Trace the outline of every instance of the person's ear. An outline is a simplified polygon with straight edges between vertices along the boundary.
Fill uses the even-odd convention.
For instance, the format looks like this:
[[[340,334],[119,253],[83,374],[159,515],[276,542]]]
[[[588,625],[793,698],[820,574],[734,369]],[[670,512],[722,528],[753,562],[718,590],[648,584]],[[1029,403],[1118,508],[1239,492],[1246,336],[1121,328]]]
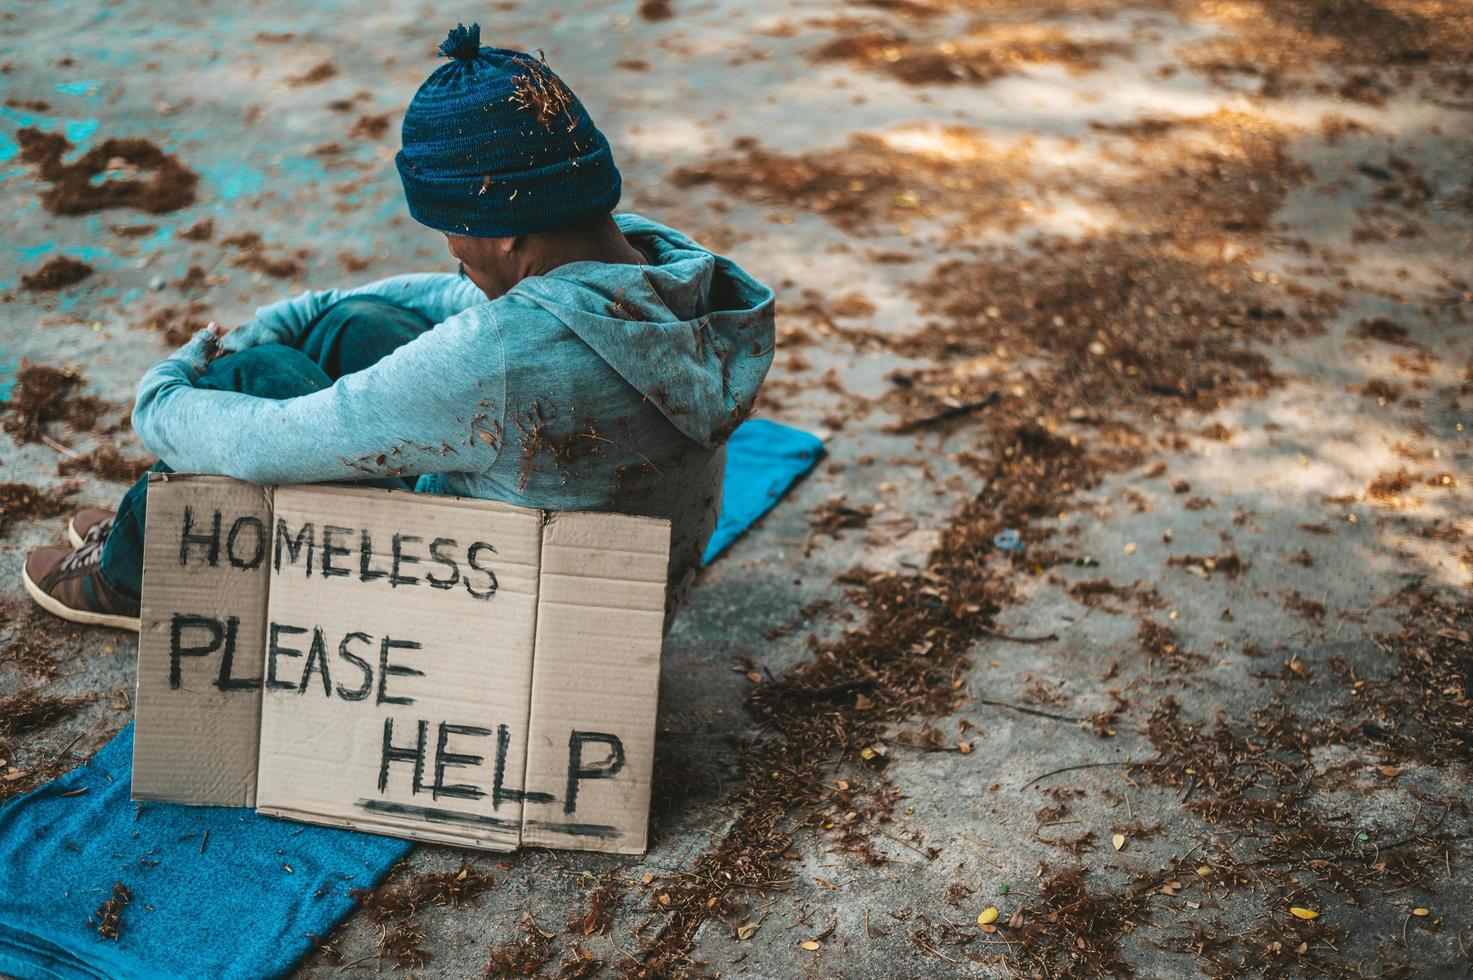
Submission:
[[[503,256],[510,256],[524,241],[523,236],[512,236],[508,237],[500,238],[495,239],[495,246]]]

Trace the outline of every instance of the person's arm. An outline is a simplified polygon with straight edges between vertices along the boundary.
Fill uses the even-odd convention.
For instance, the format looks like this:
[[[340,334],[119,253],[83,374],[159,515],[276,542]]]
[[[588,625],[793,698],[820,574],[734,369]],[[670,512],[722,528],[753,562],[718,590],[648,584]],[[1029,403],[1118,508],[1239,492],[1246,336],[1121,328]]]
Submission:
[[[297,297],[259,308],[252,319],[224,337],[219,344],[224,351],[236,351],[266,343],[279,343],[294,347],[307,328],[327,308],[345,297],[366,295],[383,297],[415,311],[437,324],[484,300],[485,296],[468,280],[452,274],[426,273],[396,276],[346,290],[307,291]]]
[[[314,482],[452,471],[480,472],[492,465],[500,448],[506,382],[501,336],[489,307],[451,318],[368,368],[343,377],[326,390],[281,401],[195,387],[210,348],[209,331],[204,331],[173,356],[150,369],[140,383],[132,424],[145,445],[176,471],[217,474],[258,483]]]

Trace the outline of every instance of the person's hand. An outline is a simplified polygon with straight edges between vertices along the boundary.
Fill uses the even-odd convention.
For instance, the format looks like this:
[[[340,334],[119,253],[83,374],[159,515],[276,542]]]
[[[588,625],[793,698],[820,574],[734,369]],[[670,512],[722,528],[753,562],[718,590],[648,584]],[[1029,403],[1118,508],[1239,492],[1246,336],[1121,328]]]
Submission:
[[[220,340],[230,332],[230,330],[211,320],[204,329],[208,333],[205,337],[206,351],[205,361],[207,365],[231,352],[220,344]]]

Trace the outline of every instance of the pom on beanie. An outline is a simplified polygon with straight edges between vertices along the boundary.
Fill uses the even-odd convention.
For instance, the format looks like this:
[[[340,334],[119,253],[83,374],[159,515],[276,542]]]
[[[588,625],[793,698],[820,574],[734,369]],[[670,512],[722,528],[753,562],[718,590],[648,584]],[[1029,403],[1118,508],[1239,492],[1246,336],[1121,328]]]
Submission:
[[[480,33],[479,24],[475,23],[468,29],[461,23],[449,32],[446,40],[439,46],[439,52],[442,56],[468,62],[474,61],[478,57],[480,50]]]
[[[481,47],[479,24],[455,26],[438,50],[448,60],[421,85],[406,113],[402,129],[402,149],[395,158],[411,215],[422,224],[448,233],[477,237],[506,237],[557,229],[612,210],[620,198],[621,180],[608,143],[575,95],[541,57],[509,49]]]

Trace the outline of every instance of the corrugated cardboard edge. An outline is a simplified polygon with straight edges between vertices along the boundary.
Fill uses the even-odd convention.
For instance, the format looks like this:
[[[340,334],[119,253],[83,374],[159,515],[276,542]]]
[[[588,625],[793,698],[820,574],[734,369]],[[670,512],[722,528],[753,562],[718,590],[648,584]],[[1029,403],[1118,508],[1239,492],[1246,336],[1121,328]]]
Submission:
[[[547,819],[546,813],[524,812],[522,845],[642,855],[646,851],[663,636],[665,590],[668,579],[671,524],[668,520],[597,512],[548,512],[544,528],[526,768],[524,787],[567,768],[568,740],[561,727],[555,735],[542,730],[547,723],[579,722],[578,698],[586,698],[597,714],[607,707],[613,687],[600,683],[597,667],[608,667],[631,683],[629,701],[646,709],[648,717],[634,717],[622,723],[622,730],[637,745],[635,758],[625,762],[634,788],[626,793],[626,818],[617,835],[607,834],[612,827],[559,819]],[[631,613],[631,643],[626,648],[599,636],[605,660],[571,662],[587,649],[565,648],[556,640],[568,623],[557,607],[586,608],[582,603],[569,603],[562,587],[576,579],[621,581],[641,598],[610,613]],[[577,540],[605,532],[612,526],[650,545],[659,540],[658,551],[629,552],[636,566],[643,565],[644,577],[622,579],[599,575],[596,559],[579,564],[576,571],[563,571],[550,549],[565,547],[593,556],[604,549]],[[575,690],[551,689],[563,669],[583,667]],[[574,632],[573,641],[590,638],[591,632]]]
[[[442,844],[498,853],[509,853],[518,849],[519,844],[503,844],[480,837],[458,834],[451,830],[440,832],[421,823],[412,828],[396,823],[378,823],[369,818],[337,818],[315,812],[279,807],[258,807],[256,813],[295,822],[375,834],[421,842]]]
[[[254,695],[255,709],[255,737],[249,741],[253,760],[250,771],[241,778],[242,796],[222,795],[216,785],[201,785],[195,799],[181,799],[174,793],[163,794],[137,790],[136,774],[140,771],[140,754],[148,751],[149,741],[146,733],[140,740],[139,734],[148,727],[135,724],[142,674],[135,662],[134,698],[135,730],[133,757],[134,784],[130,785],[130,799],[142,802],[169,802],[190,805],[206,805],[240,807],[254,807],[259,763],[259,734],[261,693],[258,688]],[[268,516],[267,527],[271,526],[270,518],[273,513],[272,487],[252,484],[217,475],[173,473],[152,471],[147,474],[150,492],[155,485],[186,483],[206,483],[221,486],[239,486],[252,487],[264,497]],[[145,522],[145,541],[158,532],[150,515]],[[144,582],[148,582],[148,548],[145,547],[142,572]],[[264,629],[268,605],[263,601],[258,626]],[[218,730],[207,733],[200,733],[201,737],[219,736]],[[147,621],[147,610],[141,609],[141,619]],[[144,640],[140,629],[140,644]]]

